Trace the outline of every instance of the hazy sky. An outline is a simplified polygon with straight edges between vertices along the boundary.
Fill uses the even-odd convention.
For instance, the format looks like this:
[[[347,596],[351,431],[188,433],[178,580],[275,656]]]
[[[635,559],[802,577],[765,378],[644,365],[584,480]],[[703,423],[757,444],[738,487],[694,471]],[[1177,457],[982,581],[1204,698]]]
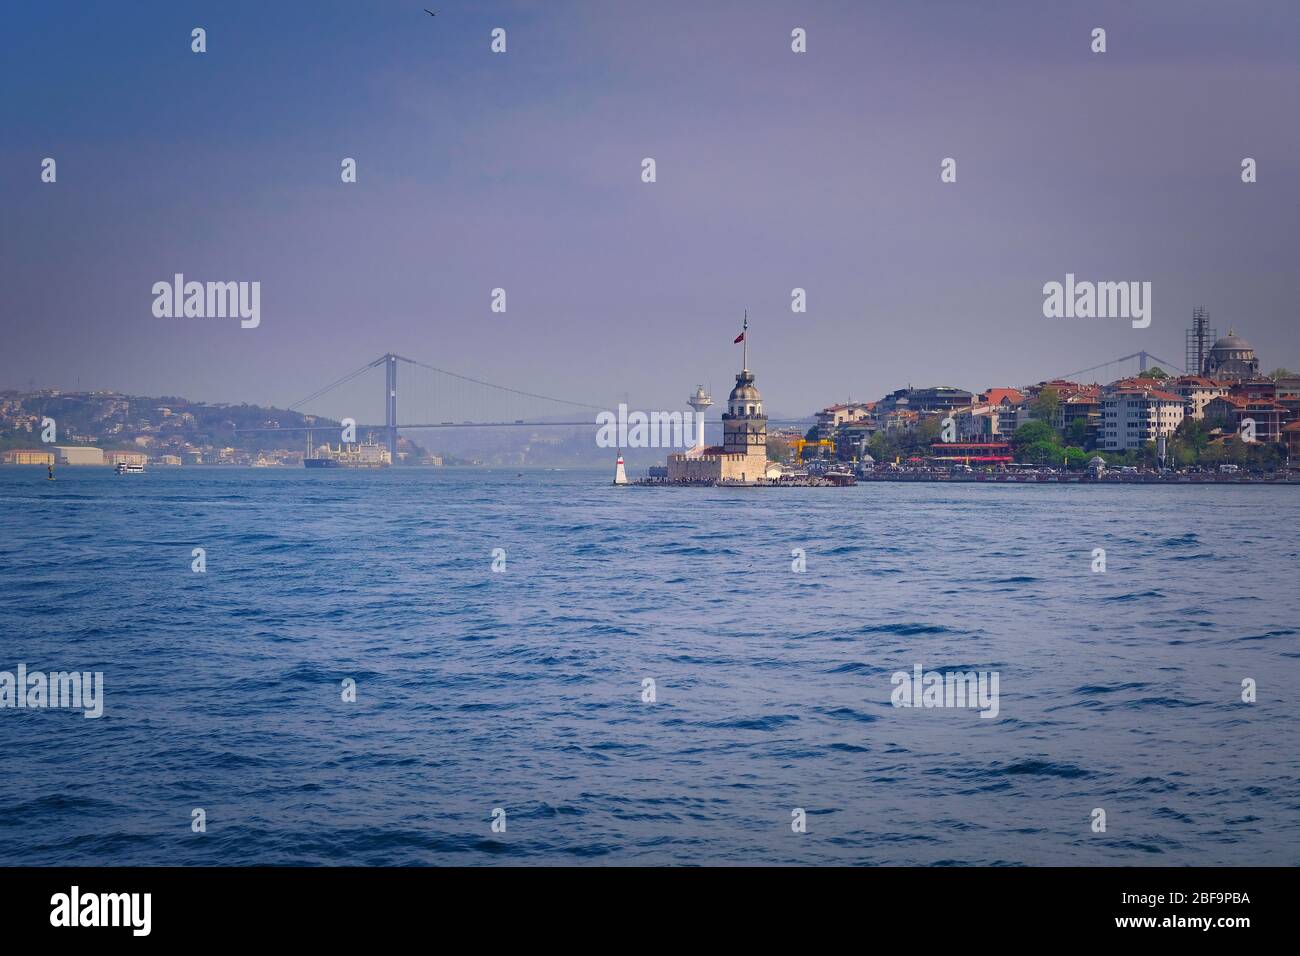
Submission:
[[[387,350],[519,388],[604,404],[627,392],[641,408],[677,407],[698,381],[724,393],[740,360],[733,342],[744,307],[751,315],[751,366],[772,412],[798,415],[838,399],[874,397],[909,383],[981,387],[1038,381],[1143,349],[1180,363],[1192,305],[1205,304],[1221,334],[1233,326],[1258,349],[1264,367],[1300,367],[1300,3],[1268,2],[738,2],[180,2],[21,3],[6,7],[0,59],[0,387],[65,386],[287,405]],[[1153,324],[1144,330],[1117,319],[1044,319],[1042,285],[1070,272],[1082,279],[1153,282]],[[235,320],[155,319],[151,286],[179,271],[189,279],[262,282],[261,327],[244,331]],[[507,29],[508,53],[490,53],[490,30]],[[359,182],[340,182],[341,158],[357,159]],[[190,52],[192,27],[207,29],[208,53]],[[807,29],[808,53],[791,53],[791,28]],[[43,157],[57,159],[57,184],[39,182]],[[1258,160],[1258,183],[1239,181],[1244,156]],[[940,183],[942,158],[957,159],[957,183]],[[489,311],[492,288],[507,289],[508,312]],[[1107,29],[1107,53],[1090,52],[1090,30]],[[791,313],[790,292],[807,289],[808,313]],[[641,159],[656,158],[658,182],[641,182]]]

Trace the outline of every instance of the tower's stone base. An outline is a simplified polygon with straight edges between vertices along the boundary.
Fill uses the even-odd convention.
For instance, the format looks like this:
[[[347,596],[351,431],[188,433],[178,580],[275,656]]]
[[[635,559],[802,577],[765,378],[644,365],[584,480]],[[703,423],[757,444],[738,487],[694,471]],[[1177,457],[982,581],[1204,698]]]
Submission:
[[[756,482],[765,478],[767,468],[766,449],[760,449],[757,453],[743,454],[724,453],[720,445],[667,456],[668,481]]]

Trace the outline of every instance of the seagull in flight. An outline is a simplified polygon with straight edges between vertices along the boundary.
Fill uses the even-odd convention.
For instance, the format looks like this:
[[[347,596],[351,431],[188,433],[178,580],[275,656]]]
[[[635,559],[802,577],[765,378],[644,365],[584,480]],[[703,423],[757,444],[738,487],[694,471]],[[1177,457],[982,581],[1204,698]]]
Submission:
[[[427,9],[428,8],[423,8],[425,13],[427,13],[431,16],[436,16],[436,13]]]

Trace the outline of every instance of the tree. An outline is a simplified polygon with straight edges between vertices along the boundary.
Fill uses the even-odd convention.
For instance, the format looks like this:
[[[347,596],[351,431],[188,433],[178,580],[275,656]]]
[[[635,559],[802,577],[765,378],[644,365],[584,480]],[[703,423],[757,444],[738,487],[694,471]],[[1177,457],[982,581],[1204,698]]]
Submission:
[[[890,433],[883,429],[874,433],[868,443],[868,452],[877,462],[891,461],[901,453],[899,448]]]
[[[1158,366],[1154,366],[1143,374],[1143,377],[1158,380],[1168,379],[1169,375],[1164,370]]]
[[[914,431],[917,443],[921,446],[929,446],[938,440],[941,430],[941,421],[939,416],[931,416],[919,422]]]
[[[1191,449],[1195,454],[1203,451],[1210,441],[1211,422],[1189,418],[1184,418],[1172,436],[1171,444],[1177,447],[1185,447]]]
[[[1031,409],[1034,416],[1048,423],[1054,423],[1060,406],[1060,398],[1059,393],[1055,388],[1044,387],[1031,402]]]
[[[1016,457],[1020,462],[1054,466],[1060,466],[1064,457],[1064,448],[1054,439],[1034,442],[1020,448],[1017,452]]]
[[[1287,378],[1300,378],[1300,373],[1294,372],[1284,367],[1280,367],[1268,373],[1267,377],[1276,380]]]
[[[1032,420],[1020,426],[1012,436],[1014,456],[1018,462],[1055,465],[1060,463],[1064,454],[1064,450],[1059,441],[1056,431],[1046,421]]]
[[[1018,448],[1039,442],[1056,441],[1057,437],[1055,430],[1045,421],[1035,419],[1024,423],[1017,428],[1013,435],[1011,440],[1014,447]]]

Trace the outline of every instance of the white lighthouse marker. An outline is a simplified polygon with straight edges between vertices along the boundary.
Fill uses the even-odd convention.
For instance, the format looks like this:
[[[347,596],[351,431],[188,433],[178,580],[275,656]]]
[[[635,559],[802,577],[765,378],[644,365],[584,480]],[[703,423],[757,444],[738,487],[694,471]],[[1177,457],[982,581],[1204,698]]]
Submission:
[[[620,485],[627,485],[629,482],[625,470],[625,466],[623,457],[620,452],[617,458],[616,465],[616,469],[613,484],[617,486]]]
[[[695,393],[688,400],[687,404],[694,410],[696,422],[696,437],[694,445],[697,448],[703,448],[705,444],[705,422],[704,415],[707,409],[713,405],[711,397],[704,389],[701,384]]]

